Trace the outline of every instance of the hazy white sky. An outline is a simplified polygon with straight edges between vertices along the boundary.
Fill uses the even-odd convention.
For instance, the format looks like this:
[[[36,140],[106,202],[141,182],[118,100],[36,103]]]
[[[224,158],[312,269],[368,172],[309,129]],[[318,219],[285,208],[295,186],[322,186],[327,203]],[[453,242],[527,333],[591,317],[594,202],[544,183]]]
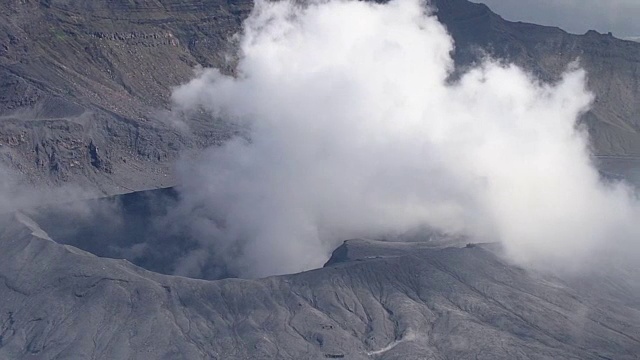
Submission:
[[[507,20],[532,22],[544,25],[551,25],[560,27],[569,32],[581,34],[590,29],[596,30],[602,33],[611,32],[618,38],[624,38],[640,36],[640,0],[472,0],[476,2],[484,3]]]

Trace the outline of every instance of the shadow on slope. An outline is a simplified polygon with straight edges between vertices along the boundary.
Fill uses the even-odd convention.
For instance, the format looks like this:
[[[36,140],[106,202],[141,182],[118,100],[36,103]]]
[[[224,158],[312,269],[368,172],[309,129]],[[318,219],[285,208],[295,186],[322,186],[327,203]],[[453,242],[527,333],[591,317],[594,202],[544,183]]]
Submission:
[[[76,247],[101,257],[120,259],[125,259],[147,270],[164,274],[191,275],[180,273],[180,262],[187,254],[200,248],[199,242],[191,237],[179,220],[172,217],[172,210],[177,206],[179,199],[177,191],[172,188],[165,188],[138,192],[77,203],[72,203],[30,211],[29,214],[52,239],[59,243]],[[202,272],[194,277],[216,279],[234,276],[223,266],[211,262],[201,266]]]

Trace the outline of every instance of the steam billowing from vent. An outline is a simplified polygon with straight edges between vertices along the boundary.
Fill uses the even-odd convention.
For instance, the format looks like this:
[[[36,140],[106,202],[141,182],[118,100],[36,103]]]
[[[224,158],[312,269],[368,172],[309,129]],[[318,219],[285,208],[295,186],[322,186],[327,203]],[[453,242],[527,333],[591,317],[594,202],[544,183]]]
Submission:
[[[211,148],[194,162],[182,162],[179,173],[185,209],[195,217],[193,228],[246,277],[298,271],[320,266],[340,240],[358,236],[384,236],[427,226],[446,233],[466,235],[478,241],[502,241],[512,258],[525,263],[540,261],[555,264],[581,259],[608,242],[628,237],[634,230],[633,219],[638,213],[624,185],[602,183],[589,158],[586,133],[575,124],[593,98],[585,88],[585,73],[576,67],[567,70],[561,81],[553,85],[542,84],[515,66],[504,66],[489,60],[451,85],[446,80],[453,69],[452,40],[441,23],[417,0],[400,0],[382,4],[333,0],[301,6],[290,1],[274,2],[258,1],[240,39],[242,53],[236,77],[223,75],[215,69],[201,70],[193,81],[175,90],[173,100],[180,109],[203,109],[249,128],[248,136],[235,138],[223,146]]]

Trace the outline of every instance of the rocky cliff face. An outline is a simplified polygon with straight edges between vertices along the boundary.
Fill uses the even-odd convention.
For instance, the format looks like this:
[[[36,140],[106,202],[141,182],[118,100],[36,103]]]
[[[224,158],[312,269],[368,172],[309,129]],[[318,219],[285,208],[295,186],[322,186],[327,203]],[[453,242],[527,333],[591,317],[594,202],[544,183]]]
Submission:
[[[104,193],[115,193],[173,184],[171,164],[182,150],[200,148],[222,142],[234,131],[222,122],[200,117],[189,133],[182,132],[163,121],[162,111],[167,109],[171,87],[188,80],[195,65],[214,66],[232,73],[235,54],[232,38],[252,8],[252,1],[196,0],[183,1],[163,0],[124,1],[18,0],[3,2],[0,7],[0,159],[39,184],[73,182],[95,187]],[[639,82],[640,44],[591,32],[581,36],[567,34],[560,29],[505,21],[485,6],[462,0],[434,0],[438,17],[448,28],[457,43],[455,58],[461,71],[486,53],[524,66],[545,80],[552,81],[574,60],[579,59],[589,73],[590,86],[597,96],[594,109],[583,118],[592,133],[595,153],[600,155],[634,157],[640,155],[640,123]]]
[[[640,100],[640,44],[615,38],[610,35],[590,31],[583,35],[573,35],[556,28],[518,22],[507,22],[482,4],[471,4],[465,0],[436,0],[439,18],[447,27],[456,41],[457,48],[455,58],[461,69],[475,62],[486,53],[496,58],[517,64],[527,69],[544,81],[551,82],[557,79],[570,63],[577,61],[588,73],[588,86],[595,96],[593,107],[582,119],[590,131],[594,154],[606,157],[622,157],[637,158],[640,154]]]
[[[11,1],[0,6],[0,147],[1,158],[38,183],[58,183],[68,181],[97,185],[104,192],[111,193],[147,187],[156,187],[172,183],[170,165],[180,150],[187,148],[199,148],[220,142],[230,132],[223,125],[208,121],[187,135],[161,121],[161,111],[167,108],[171,87],[190,79],[195,65],[216,66],[231,72],[233,52],[231,37],[237,31],[253,5],[250,1],[142,1],[138,2],[30,1]]]

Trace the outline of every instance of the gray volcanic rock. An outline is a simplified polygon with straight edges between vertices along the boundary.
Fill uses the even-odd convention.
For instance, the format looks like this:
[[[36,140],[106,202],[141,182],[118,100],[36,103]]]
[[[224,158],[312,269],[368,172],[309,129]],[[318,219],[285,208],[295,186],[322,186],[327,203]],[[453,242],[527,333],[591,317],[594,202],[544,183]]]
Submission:
[[[182,132],[165,121],[171,88],[190,79],[194,66],[216,67],[232,74],[237,56],[232,38],[252,9],[252,1],[194,0],[91,1],[59,0],[3,2],[0,6],[0,161],[23,173],[31,182],[39,185],[72,182],[110,194],[174,185],[172,163],[181,152],[222,143],[238,129],[199,113],[191,121],[191,132]],[[521,65],[547,81],[554,81],[570,62],[578,59],[589,73],[589,85],[596,95],[595,107],[584,118],[593,138],[594,151],[598,155],[633,157],[640,155],[640,106],[638,66],[640,59],[640,44],[590,32],[582,36],[568,34],[560,29],[506,21],[484,6],[464,0],[433,0],[439,18],[448,28],[457,44],[455,59],[460,72],[486,54]]]
[[[483,246],[459,248],[429,248],[414,244],[391,244],[362,240],[348,241],[337,252],[343,252],[324,268],[299,274],[262,279],[205,281],[161,275],[138,268],[126,261],[100,258],[70,246],[61,245],[45,237],[34,221],[20,215],[3,217],[0,230],[0,358],[23,359],[309,359],[335,358],[356,359],[577,359],[636,359],[640,349],[640,307],[618,300],[611,292],[598,292],[598,285],[585,276],[581,280],[594,285],[589,291],[576,280],[567,281],[514,267]],[[612,288],[626,280],[613,277]],[[377,253],[379,247],[386,256],[357,255]]]
[[[20,171],[36,184],[55,184],[63,182],[73,182],[95,187],[105,193],[121,193],[133,190],[173,185],[171,164],[180,150],[203,147],[219,143],[233,132],[225,124],[203,118],[193,124],[192,133],[183,133],[162,120],[162,110],[167,108],[171,88],[190,79],[194,65],[213,66],[231,70],[225,59],[233,52],[230,37],[240,29],[240,24],[252,7],[251,1],[139,1],[52,1],[3,2],[0,7],[0,159]]]
[[[594,153],[601,156],[616,157],[637,157],[640,153],[640,78],[638,74],[640,67],[640,43],[615,38],[609,34],[600,34],[592,30],[583,35],[569,34],[558,28],[504,20],[483,4],[473,4],[465,0],[433,0],[438,9],[438,17],[447,27],[456,42],[455,59],[460,71],[477,62],[486,54],[509,63],[515,63],[530,71],[542,80],[552,82],[558,79],[567,66],[576,60],[588,72],[588,86],[595,96],[593,108],[582,118],[590,132]]]

